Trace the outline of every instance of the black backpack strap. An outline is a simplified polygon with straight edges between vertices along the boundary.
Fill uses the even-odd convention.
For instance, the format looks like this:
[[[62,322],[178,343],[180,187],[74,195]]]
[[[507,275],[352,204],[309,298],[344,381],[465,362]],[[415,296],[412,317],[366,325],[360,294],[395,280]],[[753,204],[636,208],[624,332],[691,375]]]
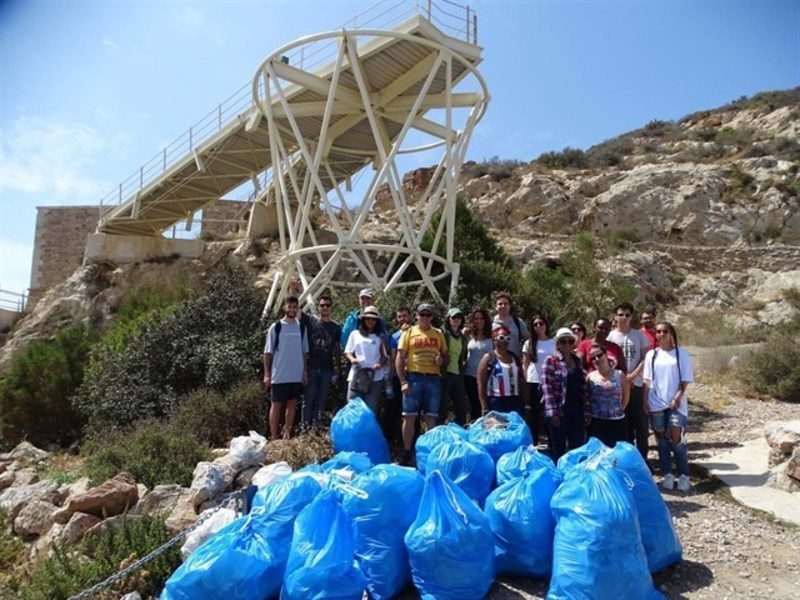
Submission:
[[[282,325],[281,319],[275,322],[275,344],[273,350],[273,354],[277,353],[279,346],[280,336]]]
[[[519,339],[522,340],[522,331],[521,322],[519,318],[515,315],[512,314],[512,319],[517,329]]]

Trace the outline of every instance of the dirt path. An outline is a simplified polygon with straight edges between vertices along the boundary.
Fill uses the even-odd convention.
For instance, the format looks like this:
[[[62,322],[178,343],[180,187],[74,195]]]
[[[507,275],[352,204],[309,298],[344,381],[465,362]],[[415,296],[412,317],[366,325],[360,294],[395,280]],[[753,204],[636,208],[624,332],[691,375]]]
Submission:
[[[800,528],[777,522],[769,516],[741,506],[732,499],[725,486],[706,476],[700,469],[692,468],[694,489],[689,494],[667,491],[664,495],[684,550],[683,562],[654,575],[655,584],[669,599],[766,599],[800,598]],[[765,421],[800,419],[800,405],[746,399],[722,383],[726,378],[702,368],[704,361],[699,360],[699,381],[690,387],[690,418],[688,435],[690,462],[702,456],[713,456],[745,439],[760,435]],[[547,581],[502,578],[493,587],[489,597],[493,599],[541,599],[547,594]],[[698,358],[705,358],[714,352],[709,349],[700,349]],[[656,460],[655,448],[651,447],[650,458]]]

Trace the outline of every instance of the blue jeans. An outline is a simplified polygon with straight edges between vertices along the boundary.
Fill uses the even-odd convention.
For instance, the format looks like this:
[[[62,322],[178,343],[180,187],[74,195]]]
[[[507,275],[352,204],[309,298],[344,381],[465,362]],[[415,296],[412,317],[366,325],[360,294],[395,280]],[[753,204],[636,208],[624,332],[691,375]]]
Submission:
[[[442,378],[438,375],[429,375],[420,373],[408,372],[407,377],[409,385],[408,392],[403,397],[403,416],[423,414],[432,417],[438,417],[440,409],[442,389]]]
[[[310,368],[308,374],[308,380],[302,408],[302,422],[303,426],[321,425],[321,417],[322,411],[325,406],[332,381],[333,370]]]
[[[677,410],[669,409],[661,411],[650,412],[650,422],[656,436],[658,447],[659,461],[663,477],[671,473],[671,451],[675,458],[678,474],[689,476],[688,455],[686,444],[684,440],[687,418]],[[674,444],[671,440],[670,429],[675,427],[681,428],[680,442]]]

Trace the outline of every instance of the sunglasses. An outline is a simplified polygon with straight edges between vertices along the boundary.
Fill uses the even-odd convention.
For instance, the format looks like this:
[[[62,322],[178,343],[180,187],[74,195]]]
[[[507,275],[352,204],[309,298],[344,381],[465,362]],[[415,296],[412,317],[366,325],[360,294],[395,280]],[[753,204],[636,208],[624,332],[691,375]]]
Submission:
[[[545,323],[541,321],[535,321],[534,323],[533,321],[533,326],[536,327],[545,326]]]
[[[616,314],[617,318],[624,318],[626,319],[631,317],[632,315],[629,313],[618,313]]]
[[[666,334],[670,333],[669,330],[661,329],[656,329],[655,332],[657,334]]]
[[[596,362],[603,358],[606,355],[604,354],[592,354],[594,355],[590,355],[590,359],[592,362]]]
[[[319,306],[321,308],[329,308],[333,305],[329,303],[320,303]]]
[[[574,327],[570,328],[572,332],[584,332],[584,330],[579,327]]]
[[[495,336],[494,335],[494,340],[498,341],[499,342],[509,342],[511,338],[508,336],[504,334],[500,334]]]
[[[424,318],[432,318],[433,314],[432,313],[424,312],[422,313],[418,313],[418,316]]]
[[[557,343],[560,345],[567,345],[572,346],[575,344],[574,340],[573,340],[569,338],[561,338],[563,339],[559,339]]]

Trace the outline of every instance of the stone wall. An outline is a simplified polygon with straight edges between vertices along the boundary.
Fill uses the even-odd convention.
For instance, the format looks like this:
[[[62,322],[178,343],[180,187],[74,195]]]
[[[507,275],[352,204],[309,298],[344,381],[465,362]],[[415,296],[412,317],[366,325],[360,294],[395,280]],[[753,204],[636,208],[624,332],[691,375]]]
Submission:
[[[246,226],[246,218],[243,220],[240,218],[248,216],[240,214],[244,206],[249,203],[242,201],[236,201],[220,200],[206,205],[203,209],[203,215],[201,223],[201,234],[211,234],[222,235],[236,230],[240,223]],[[233,222],[238,217],[241,221]]]
[[[101,214],[101,206],[48,206],[37,208],[37,215],[28,306],[29,310],[50,289],[68,278],[82,262],[87,237],[96,227]]]

